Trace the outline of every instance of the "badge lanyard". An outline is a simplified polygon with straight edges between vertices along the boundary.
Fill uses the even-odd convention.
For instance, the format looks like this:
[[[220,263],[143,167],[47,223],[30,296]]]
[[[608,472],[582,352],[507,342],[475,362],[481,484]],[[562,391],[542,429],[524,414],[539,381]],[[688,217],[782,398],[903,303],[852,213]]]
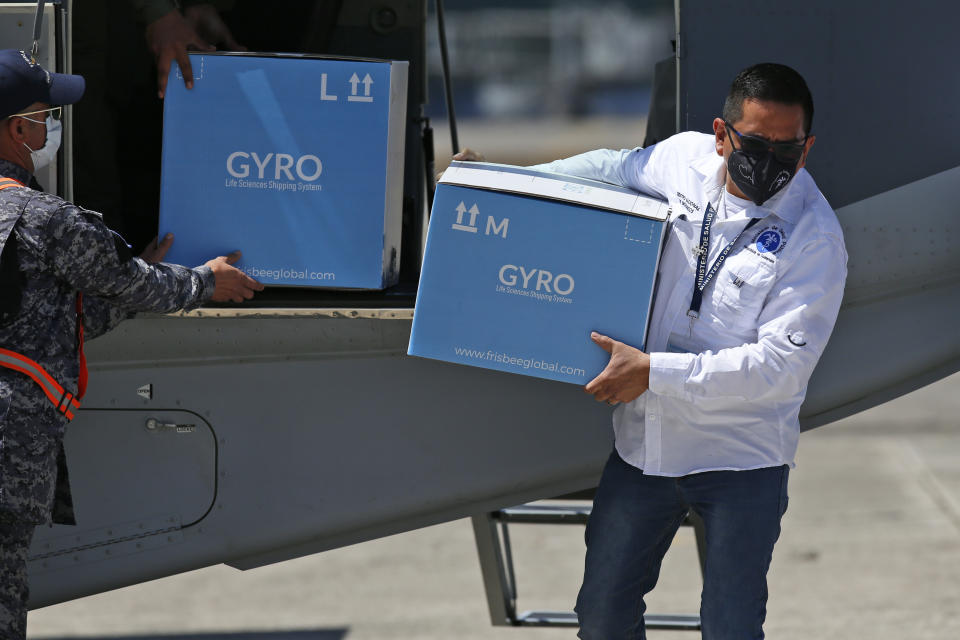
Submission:
[[[753,217],[749,222],[723,250],[708,271],[707,265],[712,223],[718,211],[708,202],[702,226],[699,246],[694,251],[697,256],[697,265],[694,289],[690,307],[687,314],[691,319],[699,318],[704,290],[725,261],[731,250],[745,232],[761,219]],[[721,197],[717,204],[719,209]]]

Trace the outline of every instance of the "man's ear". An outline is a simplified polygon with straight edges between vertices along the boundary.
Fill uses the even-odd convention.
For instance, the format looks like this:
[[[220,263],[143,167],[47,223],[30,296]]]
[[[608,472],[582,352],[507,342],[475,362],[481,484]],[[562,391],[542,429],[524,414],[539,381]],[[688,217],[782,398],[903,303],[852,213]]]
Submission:
[[[24,138],[22,120],[15,117],[9,117],[4,124],[7,128],[7,131],[11,138],[18,141],[22,141],[23,137]]]
[[[723,155],[723,151],[726,134],[726,129],[723,120],[720,118],[716,118],[713,122],[713,128],[715,135],[715,145],[717,154],[721,156]]]
[[[805,144],[805,149],[802,157],[800,162],[798,166],[798,170],[804,167],[811,149],[815,141],[816,136],[810,135]]]

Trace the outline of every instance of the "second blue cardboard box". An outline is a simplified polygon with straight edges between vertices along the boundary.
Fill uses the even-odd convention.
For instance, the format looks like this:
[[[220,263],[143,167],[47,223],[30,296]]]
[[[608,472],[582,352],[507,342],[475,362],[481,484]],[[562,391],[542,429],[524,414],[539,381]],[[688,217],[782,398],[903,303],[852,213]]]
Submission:
[[[454,162],[443,175],[434,199],[408,354],[583,385],[603,370],[610,356],[589,339],[593,330],[643,349],[653,291],[668,215],[668,204],[617,186],[505,165]]]

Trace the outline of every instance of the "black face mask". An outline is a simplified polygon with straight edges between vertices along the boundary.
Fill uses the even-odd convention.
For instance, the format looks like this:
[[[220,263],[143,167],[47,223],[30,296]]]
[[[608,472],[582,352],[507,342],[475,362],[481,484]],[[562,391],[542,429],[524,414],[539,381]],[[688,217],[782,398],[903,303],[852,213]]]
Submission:
[[[787,185],[797,171],[798,160],[791,163],[785,163],[777,159],[776,155],[771,151],[760,153],[748,153],[739,149],[734,149],[729,158],[727,168],[731,179],[738,188],[755,204],[760,205],[778,192]]]
[[[724,120],[733,150],[726,166],[732,181],[755,204],[760,205],[785,187],[795,174],[800,161],[803,157],[809,134],[802,139],[795,142],[771,142],[756,136],[741,134],[731,124]],[[739,141],[739,145],[734,146],[734,135]]]

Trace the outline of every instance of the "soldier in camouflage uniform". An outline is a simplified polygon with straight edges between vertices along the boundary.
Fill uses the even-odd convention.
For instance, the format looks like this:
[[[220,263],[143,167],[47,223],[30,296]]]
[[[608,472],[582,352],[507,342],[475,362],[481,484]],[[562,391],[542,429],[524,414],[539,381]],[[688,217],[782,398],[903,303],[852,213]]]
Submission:
[[[193,308],[208,300],[241,302],[263,286],[230,265],[238,256],[220,257],[194,269],[133,258],[123,240],[104,225],[100,214],[85,210],[57,197],[24,187],[46,152],[46,128],[59,109],[50,105],[74,104],[83,95],[83,77],[48,73],[21,51],[0,51],[0,293],[0,498],[0,639],[25,639],[28,589],[25,560],[35,525],[52,522],[73,523],[62,447],[64,428],[83,394],[86,370],[82,354],[83,339],[97,337],[136,311],[168,312]]]

